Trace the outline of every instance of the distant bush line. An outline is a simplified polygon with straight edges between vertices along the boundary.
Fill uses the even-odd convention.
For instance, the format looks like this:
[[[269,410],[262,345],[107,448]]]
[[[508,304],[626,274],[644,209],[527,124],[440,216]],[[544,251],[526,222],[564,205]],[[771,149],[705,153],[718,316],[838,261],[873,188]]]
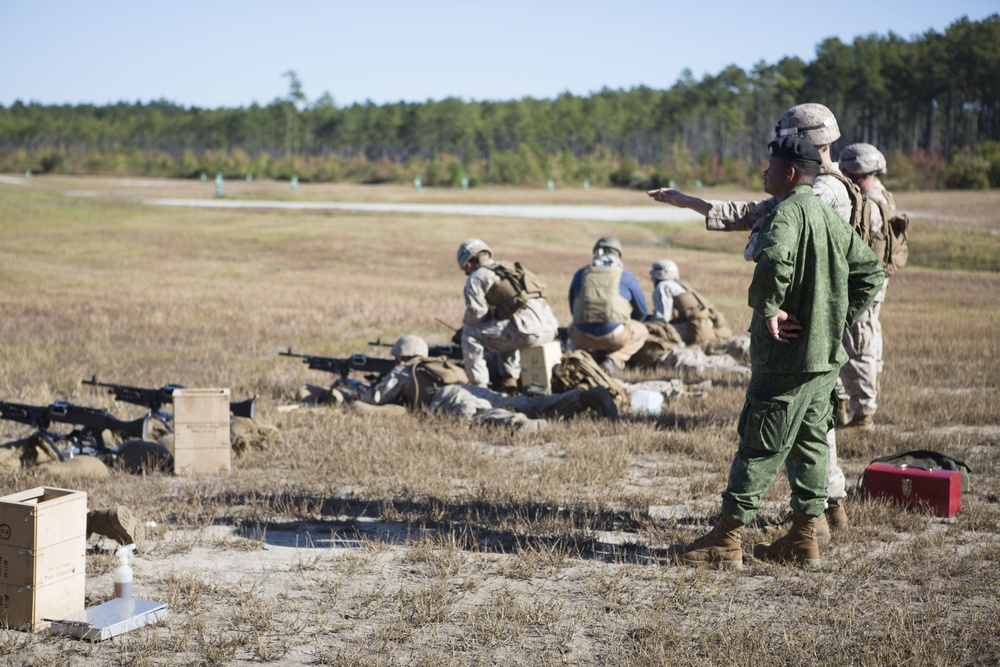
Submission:
[[[585,97],[566,93],[554,99],[467,102],[456,98],[421,103],[365,104],[337,107],[329,92],[309,103],[293,71],[289,95],[265,105],[215,109],[187,108],[167,102],[50,106],[19,102],[0,108],[0,171],[181,177],[222,174],[228,178],[267,178],[322,182],[403,183],[418,177],[428,186],[495,184],[542,185],[547,183],[638,188],[730,184],[759,187],[765,146],[783,109],[807,101],[824,103],[836,113],[843,136],[833,150],[861,140],[880,146],[890,161],[889,185],[895,189],[1000,188],[1000,14],[975,22],[960,18],[942,33],[932,31],[908,41],[896,35],[858,37],[849,45],[833,37],[818,44],[813,62],[787,57],[774,64],[758,63],[748,73],[735,65],[697,81],[687,71],[671,89],[602,90]]]

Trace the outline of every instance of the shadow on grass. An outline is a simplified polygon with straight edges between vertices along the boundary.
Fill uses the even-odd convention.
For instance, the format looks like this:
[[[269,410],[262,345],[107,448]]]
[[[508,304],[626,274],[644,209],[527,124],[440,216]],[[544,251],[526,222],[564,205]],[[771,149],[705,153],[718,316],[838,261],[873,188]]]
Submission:
[[[572,558],[610,562],[661,563],[667,560],[667,549],[644,545],[639,534],[662,524],[662,520],[651,517],[644,511],[622,512],[586,507],[554,507],[531,503],[505,504],[481,502],[447,502],[436,498],[385,501],[278,495],[266,499],[268,509],[280,515],[284,507],[310,507],[311,519],[239,522],[225,518],[216,519],[215,525],[231,525],[239,536],[275,546],[303,548],[358,548],[376,542],[399,545],[412,544],[428,538],[441,539],[462,549],[482,553],[518,554],[542,549]],[[704,518],[676,518],[677,526],[704,525]],[[224,499],[228,506],[238,506],[248,499],[236,494]],[[257,496],[252,500],[260,506],[262,499]]]

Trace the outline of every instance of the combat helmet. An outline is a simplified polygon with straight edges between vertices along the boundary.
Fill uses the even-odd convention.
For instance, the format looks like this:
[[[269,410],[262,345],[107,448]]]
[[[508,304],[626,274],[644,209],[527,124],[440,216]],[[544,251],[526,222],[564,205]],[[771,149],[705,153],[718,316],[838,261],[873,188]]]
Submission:
[[[655,280],[679,280],[679,270],[676,263],[669,259],[661,259],[653,263],[650,272],[650,276]]]
[[[405,335],[398,338],[392,347],[391,352],[392,356],[397,358],[414,357],[426,357],[429,352],[428,345],[424,339],[415,335]]]
[[[614,251],[620,258],[622,254],[622,246],[620,242],[617,238],[611,236],[607,236],[599,239],[593,247],[593,255],[596,256],[607,254],[607,251]]]
[[[839,155],[839,166],[844,173],[859,176],[873,173],[886,174],[886,160],[884,155],[873,145],[866,143],[854,143],[844,148]]]
[[[815,146],[829,145],[841,136],[837,121],[832,111],[824,105],[815,103],[808,103],[795,106],[785,111],[778,120],[775,127],[775,138],[790,136],[804,138]]]
[[[459,247],[457,253],[457,262],[460,269],[464,269],[467,263],[477,255],[484,251],[492,255],[490,247],[481,239],[474,238],[464,241]]]

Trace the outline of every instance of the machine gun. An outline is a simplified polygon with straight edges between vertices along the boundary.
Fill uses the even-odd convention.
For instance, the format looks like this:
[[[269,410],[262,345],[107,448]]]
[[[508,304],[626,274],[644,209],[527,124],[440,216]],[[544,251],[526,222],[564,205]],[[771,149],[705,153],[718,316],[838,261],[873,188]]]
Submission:
[[[145,407],[151,411],[151,415],[172,432],[173,414],[163,409],[164,405],[172,404],[174,389],[183,389],[183,385],[167,384],[160,388],[145,388],[123,385],[98,382],[95,375],[89,380],[83,379],[82,384],[107,388],[116,400]],[[258,395],[240,402],[230,402],[230,411],[232,415],[249,418],[255,417]]]
[[[118,448],[107,446],[102,432],[107,429],[125,439],[147,439],[148,423],[151,413],[133,421],[122,421],[109,414],[106,410],[76,405],[64,402],[56,402],[46,406],[36,406],[0,401],[0,419],[22,423],[34,428],[36,434],[51,446],[62,462],[78,454],[95,455],[110,464],[118,455]],[[52,423],[61,423],[73,425],[74,429],[68,434],[57,433],[50,430]],[[66,452],[57,445],[66,443]]]
[[[455,360],[461,361],[463,358],[462,350],[460,345],[446,344],[439,344],[429,348],[427,357],[444,357]],[[393,343],[382,342],[380,338],[373,342],[369,340],[368,344],[375,347],[393,347]]]
[[[310,369],[338,374],[342,380],[347,380],[350,373],[354,371],[366,373],[365,379],[371,382],[375,382],[388,373],[397,365],[393,359],[378,358],[360,354],[355,354],[345,358],[338,358],[299,354],[293,353],[290,347],[285,351],[278,354],[282,356],[301,358]]]

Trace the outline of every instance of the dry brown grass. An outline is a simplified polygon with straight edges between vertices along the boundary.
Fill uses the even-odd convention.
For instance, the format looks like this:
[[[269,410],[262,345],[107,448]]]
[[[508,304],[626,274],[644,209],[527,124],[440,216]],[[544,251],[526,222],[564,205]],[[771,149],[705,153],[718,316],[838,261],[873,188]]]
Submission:
[[[735,443],[735,426],[744,387],[737,383],[717,385],[703,398],[674,398],[657,419],[627,418],[616,424],[583,419],[558,423],[530,439],[432,416],[385,420],[326,409],[278,413],[299,384],[329,379],[275,353],[287,346],[319,354],[373,353],[365,342],[412,332],[443,343],[450,335],[434,318],[457,323],[462,309],[453,249],[468,236],[484,236],[501,256],[522,259],[549,283],[561,322],[569,319],[565,295],[572,272],[586,261],[594,239],[611,231],[626,243],[626,263],[640,276],[661,255],[677,258],[687,279],[712,297],[738,331],[746,325],[745,290],[751,269],[738,255],[743,239],[684,226],[345,213],[165,209],[138,204],[132,196],[211,196],[211,185],[169,182],[127,186],[112,181],[34,178],[30,187],[0,186],[0,296],[3,306],[0,399],[44,403],[57,394],[131,418],[139,411],[79,384],[85,376],[138,385],[229,386],[237,397],[260,393],[262,416],[280,426],[284,441],[238,458],[228,478],[113,475],[107,482],[79,482],[94,507],[125,503],[159,526],[136,565],[136,595],[170,604],[168,621],[97,645],[0,629],[0,649],[10,665],[243,665],[752,664],[991,665],[1000,660],[998,496],[999,278],[995,273],[910,266],[892,282],[883,315],[887,346],[877,430],[840,437],[841,462],[854,480],[875,456],[917,446],[943,450],[967,459],[974,469],[973,488],[955,519],[941,520],[858,498],[849,503],[854,525],[823,548],[825,564],[817,573],[755,563],[741,573],[684,569],[662,562],[662,546],[698,535],[718,506]],[[641,193],[485,190],[420,193],[421,200],[640,206]],[[301,187],[298,198],[412,201],[408,188]],[[88,558],[88,605],[110,595],[110,545],[98,543]],[[31,470],[0,475],[3,494],[52,482]],[[786,506],[788,485],[780,478],[766,497],[761,520],[774,520]],[[232,184],[229,196],[282,196],[283,184]],[[960,226],[989,227],[993,193],[985,206],[971,203]],[[937,195],[900,196],[929,211]],[[0,423],[5,440],[24,433],[16,424]],[[65,190],[100,192],[98,197],[63,196]]]

